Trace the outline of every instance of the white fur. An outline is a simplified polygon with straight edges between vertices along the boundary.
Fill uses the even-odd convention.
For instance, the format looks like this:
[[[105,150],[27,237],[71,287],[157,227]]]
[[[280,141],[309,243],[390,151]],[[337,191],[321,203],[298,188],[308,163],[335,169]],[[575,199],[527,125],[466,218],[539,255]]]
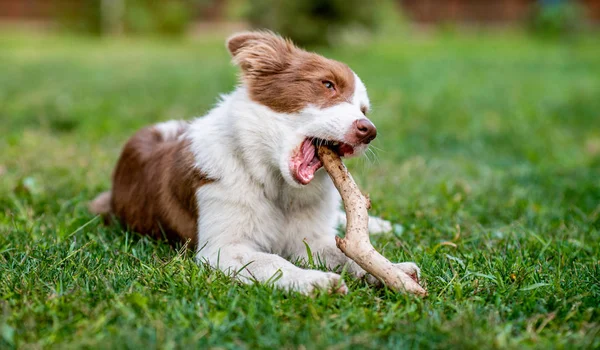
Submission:
[[[164,140],[172,140],[176,139],[187,126],[189,122],[178,120],[172,120],[160,123],[154,125],[154,129],[158,130],[161,134]]]
[[[232,93],[223,97],[221,102],[205,116],[193,121],[184,136],[189,139],[199,169],[210,178],[217,181],[199,187],[197,198],[199,211],[197,259],[236,276],[240,280],[247,283],[257,281],[308,294],[315,289],[328,289],[343,293],[348,291],[341,277],[335,273],[301,269],[286,259],[307,259],[305,243],[309,245],[313,253],[331,269],[347,265],[349,274],[359,277],[365,276],[365,271],[347,258],[335,245],[336,225],[346,218],[339,215],[340,197],[332,182],[324,170],[320,169],[308,185],[299,185],[289,172],[289,160],[293,150],[307,137],[311,136],[342,141],[356,119],[365,118],[359,108],[369,103],[365,87],[356,76],[356,90],[351,100],[323,110],[311,106],[295,115],[278,113],[249,99],[246,88],[240,86]],[[379,218],[377,231],[391,230],[390,224]],[[177,126],[163,124],[165,134]],[[365,145],[357,148],[358,154],[366,149]],[[414,272],[414,267],[407,265],[407,269]]]

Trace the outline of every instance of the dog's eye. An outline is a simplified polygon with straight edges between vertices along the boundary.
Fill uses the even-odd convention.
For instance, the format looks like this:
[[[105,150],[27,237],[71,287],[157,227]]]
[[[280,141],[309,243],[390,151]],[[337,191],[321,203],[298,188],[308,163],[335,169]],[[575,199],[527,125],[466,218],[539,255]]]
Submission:
[[[335,87],[333,83],[331,81],[325,80],[321,82],[324,84],[323,85],[328,89],[332,91],[335,91]]]

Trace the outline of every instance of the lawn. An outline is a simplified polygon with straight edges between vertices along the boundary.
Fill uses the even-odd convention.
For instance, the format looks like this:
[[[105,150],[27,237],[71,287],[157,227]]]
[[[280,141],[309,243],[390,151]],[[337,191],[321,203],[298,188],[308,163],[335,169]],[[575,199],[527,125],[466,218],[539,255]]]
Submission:
[[[350,348],[600,348],[600,41],[592,36],[560,41],[539,41],[518,33],[470,33],[461,35],[449,33],[384,37],[363,45],[320,51],[349,64],[368,86],[373,105],[371,117],[379,129],[373,156],[348,162],[362,189],[371,194],[374,213],[394,222],[396,232],[374,238],[375,246],[394,261],[415,261],[421,267],[430,295],[421,299],[367,286],[363,281],[350,281],[348,296],[320,295],[314,298],[285,293],[262,285],[241,285],[216,272],[194,263],[193,252],[139,236],[115,225],[106,227],[86,210],[86,202],[109,187],[112,169],[125,140],[138,128],[164,119],[201,117],[237,80],[220,35],[179,41],[151,40],[103,40],[0,32],[0,348],[207,348]]]

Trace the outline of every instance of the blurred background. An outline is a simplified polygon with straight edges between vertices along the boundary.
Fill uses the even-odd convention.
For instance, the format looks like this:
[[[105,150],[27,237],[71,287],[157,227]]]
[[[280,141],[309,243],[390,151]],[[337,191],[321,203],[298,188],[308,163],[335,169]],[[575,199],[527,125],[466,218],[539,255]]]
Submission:
[[[291,1],[265,0],[87,0],[0,0],[0,20],[4,25],[13,24],[51,30],[63,30],[92,35],[156,35],[179,36],[204,30],[209,26],[228,24],[247,27],[269,28],[292,38],[303,45],[327,45],[335,41],[335,37],[351,30],[373,32],[389,26],[396,26],[408,23],[421,27],[451,27],[457,25],[476,27],[522,26],[542,35],[562,35],[595,25],[600,21],[600,0],[374,0],[370,1],[354,0],[313,0]]]

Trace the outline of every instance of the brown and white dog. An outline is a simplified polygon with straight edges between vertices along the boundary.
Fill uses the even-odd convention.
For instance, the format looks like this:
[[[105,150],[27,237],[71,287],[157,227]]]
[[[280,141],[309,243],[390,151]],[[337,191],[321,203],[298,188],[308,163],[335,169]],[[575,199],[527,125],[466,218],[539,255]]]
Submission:
[[[241,70],[241,84],[205,116],[189,122],[177,121],[164,122],[141,130],[130,139],[124,148],[115,170],[111,191],[102,194],[90,204],[93,212],[113,215],[130,228],[141,233],[193,241],[197,248],[197,259],[233,275],[243,282],[266,282],[282,288],[308,294],[317,288],[343,293],[348,290],[339,274],[299,268],[285,259],[308,259],[305,241],[314,253],[331,270],[347,265],[347,271],[358,278],[366,275],[365,271],[345,256],[335,245],[336,226],[346,218],[339,211],[340,197],[316,155],[316,143],[327,143],[345,157],[361,155],[376,136],[376,128],[366,116],[370,106],[365,86],[354,72],[344,64],[298,48],[292,42],[270,32],[247,32],[231,36],[226,46]],[[390,231],[390,223],[372,217],[370,231]],[[411,275],[420,274],[414,263],[400,263],[401,268]]]

